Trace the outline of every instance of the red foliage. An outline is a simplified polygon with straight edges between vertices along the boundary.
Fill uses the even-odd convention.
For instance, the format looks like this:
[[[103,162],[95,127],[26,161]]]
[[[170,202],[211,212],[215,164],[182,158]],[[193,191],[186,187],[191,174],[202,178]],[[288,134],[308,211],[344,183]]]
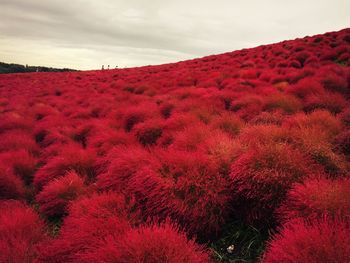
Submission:
[[[128,204],[125,198],[114,193],[104,193],[106,194],[96,195],[73,202],[69,210],[69,214],[65,219],[58,238],[53,240],[49,243],[41,247],[41,256],[40,258],[42,262],[83,262],[85,256],[99,248],[104,246],[105,239],[111,236],[117,239],[121,237],[126,231],[130,229],[132,223],[136,223],[136,218],[131,210],[132,204]]]
[[[108,171],[99,175],[96,182],[99,189],[105,190],[112,189],[118,192],[125,189],[128,182],[139,169],[146,165],[154,163],[154,159],[149,151],[139,146],[132,146],[128,147],[120,147],[113,149],[109,159],[110,165]]]
[[[29,207],[18,201],[0,201],[0,252],[0,262],[11,262],[16,263],[31,262],[35,262],[38,257],[38,248],[40,244],[47,240],[44,224],[36,213]]]
[[[231,195],[230,191],[228,178],[220,174],[216,165],[205,155],[201,153],[193,153],[172,150],[171,154],[166,151],[160,154],[158,163],[143,167],[131,178],[128,185],[129,193],[135,194],[141,208],[146,216],[163,218],[170,217],[182,223],[191,234],[196,234],[202,236],[217,232],[222,224],[226,221],[231,211],[230,206]]]
[[[308,180],[302,183],[294,185],[293,187],[289,192],[286,199],[283,204],[279,209],[279,215],[283,221],[297,218],[312,219],[316,219],[320,218],[324,215],[326,215],[330,218],[334,218],[340,216],[350,222],[350,194],[349,190],[350,184],[350,179],[339,179],[333,180],[322,178],[318,179]]]
[[[348,262],[350,259],[350,229],[348,224],[341,220],[330,220],[326,218],[317,222],[313,222],[312,224],[304,222],[302,220],[291,222],[283,228],[279,234],[275,235],[272,241],[270,241],[262,261],[266,263],[293,262],[315,262],[319,263],[338,262]]]
[[[336,142],[338,147],[340,151],[347,155],[350,155],[350,130],[345,130],[345,131],[339,134],[336,138]]]
[[[162,126],[163,126],[161,122],[156,120],[152,120],[154,121],[150,121],[136,125],[134,129],[135,129],[135,134],[138,140],[143,146],[152,145],[156,144],[157,140],[159,139],[162,134],[163,130]]]
[[[194,263],[202,263],[211,262],[209,254],[203,247],[198,245],[192,240],[188,240],[186,236],[183,232],[179,232],[178,228],[169,223],[166,223],[159,226],[157,225],[142,227],[128,231],[121,240],[117,240],[110,238],[106,240],[104,245],[98,250],[87,257],[87,262],[118,262],[125,263],[129,262],[142,263],[168,262],[171,263],[185,263],[189,262]]]
[[[183,246],[188,243],[193,249],[188,252],[189,260],[196,261],[198,252],[177,228],[185,229],[190,236],[197,235],[203,243],[218,245],[222,241],[226,242],[227,227],[237,221],[247,220],[255,226],[276,227],[275,209],[282,204],[297,202],[286,194],[298,190],[312,192],[323,198],[317,200],[337,206],[339,200],[325,198],[315,190],[325,180],[333,180],[330,185],[344,184],[350,174],[349,139],[350,114],[349,105],[350,63],[349,28],[340,31],[185,61],[163,65],[121,69],[54,73],[16,74],[0,74],[0,199],[25,199],[30,203],[37,202],[42,216],[48,216],[50,227],[57,217],[65,216],[63,226],[57,238],[42,246],[42,262],[81,262],[122,260],[147,255],[158,259],[168,255],[170,260],[182,261],[184,255],[178,253],[178,248],[187,251]],[[163,234],[174,238],[173,251],[163,239]],[[305,197],[298,205],[304,201],[316,208],[319,204]],[[162,224],[168,217],[177,227]],[[130,236],[130,247],[123,241],[125,236]],[[138,228],[139,224],[157,222],[152,226],[148,225]],[[141,236],[150,241],[142,247]],[[114,193],[96,195],[104,191],[114,191]],[[309,181],[320,176],[328,179]],[[118,249],[125,246],[125,255]],[[314,220],[322,215],[316,211]],[[324,193],[331,191],[326,184]],[[342,188],[337,186],[335,192]]]
[[[74,172],[68,172],[67,174],[61,177],[51,180],[48,184],[44,186],[42,191],[36,196],[36,200],[39,204],[41,213],[51,217],[56,216],[61,216],[66,213],[69,202],[77,198],[86,192],[86,188],[84,182],[82,178]]]
[[[232,164],[230,175],[232,182],[234,201],[238,207],[239,211],[244,213],[248,220],[266,220],[271,217],[274,211],[281,203],[284,199],[288,191],[294,182],[299,182],[306,178],[315,176],[319,172],[309,159],[299,152],[287,145],[283,144],[269,144],[256,147],[240,156],[237,161]]]
[[[19,178],[13,174],[11,170],[7,168],[4,164],[0,163],[0,199],[14,199],[23,198],[24,196],[25,191],[23,183],[20,178]]]
[[[39,190],[50,181],[56,178],[63,176],[66,172],[71,170],[74,171],[81,176],[89,181],[95,177],[95,154],[89,150],[85,150],[74,144],[71,144],[66,146],[61,147],[59,155],[51,159],[42,167],[38,171],[35,175],[34,180],[34,184]]]
[[[38,162],[38,160],[31,154],[28,151],[24,150],[19,150],[15,151],[9,151],[5,153],[0,154],[0,162],[4,163],[10,169],[18,176],[27,184],[31,184],[33,179],[34,174],[37,168]]]

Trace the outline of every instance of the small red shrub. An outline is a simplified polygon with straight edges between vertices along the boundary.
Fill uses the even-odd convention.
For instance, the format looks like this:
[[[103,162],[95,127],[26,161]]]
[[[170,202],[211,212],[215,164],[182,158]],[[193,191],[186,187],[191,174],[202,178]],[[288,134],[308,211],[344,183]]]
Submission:
[[[213,120],[211,124],[213,128],[221,129],[220,130],[234,137],[237,136],[244,125],[243,121],[237,116],[231,113],[224,113],[214,119]]]
[[[304,98],[309,95],[316,94],[322,96],[324,90],[321,84],[316,80],[312,78],[306,78],[301,80],[297,83],[288,87],[286,91],[286,92],[294,95],[300,98]]]
[[[326,215],[330,218],[334,218],[340,216],[348,221],[350,218],[350,179],[340,179],[332,180],[324,178],[318,178],[320,179],[308,180],[302,183],[296,184],[293,187],[289,192],[285,201],[278,211],[279,217],[284,221],[299,218],[303,218],[307,220],[320,218],[324,215]]]
[[[0,162],[3,162],[8,167],[28,185],[32,182],[33,178],[35,172],[37,167],[38,161],[35,157],[27,151],[25,150],[19,150],[15,151],[8,151],[5,153],[0,154]]]
[[[269,145],[285,143],[291,142],[291,135],[290,131],[281,127],[277,125],[251,125],[243,129],[239,137],[240,142],[246,145],[254,146],[255,145]]]
[[[310,112],[318,109],[322,109],[327,110],[332,113],[337,114],[341,112],[348,104],[347,100],[340,94],[338,93],[329,92],[325,92],[321,94],[314,94],[310,95],[305,98],[304,107],[303,107],[306,112]]]
[[[294,182],[299,182],[306,178],[315,176],[319,171],[307,157],[285,144],[269,144],[265,145],[257,146],[253,149],[242,155],[235,161],[231,167],[231,171],[230,176],[232,180],[233,198],[235,205],[238,205],[237,213],[244,214],[248,221],[255,220],[267,220],[272,216],[274,211],[281,203],[284,199],[288,191]]]
[[[0,152],[4,152],[12,150],[26,150],[31,153],[34,154],[38,154],[39,150],[38,146],[37,146],[35,141],[29,133],[18,130],[12,130],[1,134],[0,141]]]
[[[204,236],[217,232],[225,221],[230,213],[230,199],[231,199],[229,179],[220,173],[218,167],[207,156],[200,152],[188,152],[171,150],[171,154],[167,151],[158,154],[159,162],[150,166],[146,166],[139,170],[131,179],[129,183],[129,193],[134,193],[141,207],[144,212],[145,216],[165,218],[170,217],[176,220],[192,234]]]
[[[38,258],[38,246],[47,239],[45,232],[45,228],[44,224],[36,213],[32,209],[17,201],[0,201],[0,252],[0,262],[10,262],[14,263],[35,262]]]
[[[112,150],[109,160],[110,164],[107,172],[102,174],[98,175],[96,184],[99,189],[104,190],[112,189],[116,191],[120,191],[125,190],[127,184],[130,179],[136,172],[144,166],[153,163],[154,159],[149,151],[139,146],[130,146],[128,147],[119,147]]]
[[[282,112],[289,114],[293,114],[301,110],[302,109],[302,105],[299,99],[298,100],[295,96],[282,94],[274,94],[266,98],[266,101],[264,106],[263,109],[269,111],[282,110]]]
[[[101,248],[105,245],[105,240],[110,236],[118,240],[130,229],[132,223],[136,222],[135,212],[131,212],[132,204],[128,204],[124,197],[114,193],[105,193],[100,195],[95,194],[90,197],[80,199],[72,203],[69,209],[69,214],[65,219],[60,231],[58,238],[49,243],[42,246],[40,250],[41,254],[40,258],[41,262],[55,263],[64,262],[92,262],[90,261],[84,261],[84,258],[91,253]]]
[[[142,123],[135,126],[135,133],[136,137],[138,140],[143,146],[152,145],[156,144],[158,139],[159,139],[162,134],[163,130],[163,125],[160,121],[154,120]]]
[[[51,217],[58,216],[62,216],[66,214],[69,202],[77,198],[85,193],[86,189],[83,179],[78,176],[75,172],[68,172],[67,174],[61,177],[51,180],[48,184],[44,186],[42,191],[36,196],[36,200],[40,206],[40,211],[47,216]]]
[[[262,261],[266,263],[293,262],[315,262],[319,263],[338,262],[348,262],[350,259],[350,229],[348,224],[340,220],[330,220],[326,218],[317,222],[313,222],[312,224],[304,222],[301,220],[292,222],[288,224],[281,230],[279,234],[276,234],[268,246]]]
[[[71,170],[74,171],[88,181],[93,179],[95,176],[95,155],[93,151],[89,150],[84,150],[79,146],[74,144],[70,144],[61,148],[58,156],[54,157],[48,161],[45,165],[38,170],[34,177],[34,184],[39,190],[50,181],[53,179],[63,176],[66,172]]]
[[[348,87],[348,83],[346,78],[338,75],[332,72],[326,71],[326,73],[323,78],[322,76],[321,83],[323,84],[324,88],[333,92],[347,93],[349,92]]]
[[[24,187],[23,183],[20,178],[19,178],[12,173],[11,169],[10,169],[6,166],[4,164],[0,163],[0,199],[20,199],[24,197],[25,190]]]
[[[285,121],[283,126],[287,129],[302,129],[313,128],[318,129],[321,133],[323,132],[332,139],[335,136],[340,132],[342,127],[341,123],[338,118],[337,118],[329,112],[325,110],[317,110],[309,114],[299,113],[290,118]]]
[[[345,130],[345,131],[339,134],[335,139],[337,147],[340,151],[346,155],[350,155],[350,130]]]
[[[155,225],[135,229],[131,230],[120,240],[115,241],[111,240],[106,240],[106,245],[96,252],[91,259],[91,261],[102,260],[101,262],[116,262],[125,263],[129,262],[142,263],[166,262],[171,263],[185,263],[189,262],[194,263],[200,263],[211,262],[209,254],[202,246],[198,245],[192,240],[188,240],[185,233],[179,231],[177,227],[169,223],[166,223],[159,226]]]

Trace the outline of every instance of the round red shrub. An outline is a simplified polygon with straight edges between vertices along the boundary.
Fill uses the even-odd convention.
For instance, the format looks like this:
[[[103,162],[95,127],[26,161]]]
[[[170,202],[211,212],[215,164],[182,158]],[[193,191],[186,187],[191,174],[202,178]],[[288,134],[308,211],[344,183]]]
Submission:
[[[110,163],[107,172],[98,175],[96,184],[99,189],[104,190],[110,190],[121,191],[125,190],[127,184],[131,177],[140,169],[144,166],[150,164],[154,163],[154,159],[151,154],[148,150],[140,146],[131,146],[127,147],[118,147],[114,148],[110,154],[109,161]]]
[[[92,262],[84,259],[89,254],[105,246],[105,240],[109,237],[118,240],[131,228],[132,224],[136,224],[137,220],[136,212],[132,211],[133,203],[122,196],[115,193],[104,193],[99,195],[95,194],[90,197],[83,198],[72,203],[69,209],[69,214],[65,219],[60,231],[58,238],[53,240],[49,243],[42,246],[40,250],[41,254],[40,258],[41,262],[55,263],[66,262]]]
[[[164,218],[169,217],[178,222],[192,234],[203,236],[210,234],[216,233],[227,219],[231,211],[230,206],[231,195],[229,178],[220,173],[216,163],[211,161],[209,157],[200,152],[188,152],[171,150],[158,153],[159,162],[150,166],[146,166],[139,170],[131,179],[129,183],[129,193],[135,194],[141,208],[144,212],[144,216]]]
[[[235,161],[231,167],[231,171],[230,176],[232,180],[233,196],[234,204],[238,213],[243,215],[248,221],[261,220],[267,220],[272,216],[274,211],[282,202],[293,183],[302,181],[306,178],[315,176],[319,171],[308,158],[298,151],[285,144],[274,144],[270,144],[257,146],[240,157]]]
[[[165,223],[161,225],[144,226],[128,231],[121,240],[106,240],[106,245],[97,251],[90,257],[91,261],[110,262],[108,263],[116,262],[125,263],[129,262],[142,263],[166,262],[171,263],[200,263],[211,262],[209,253],[205,250],[203,246],[196,244],[194,240],[188,240],[184,232],[179,231],[177,227],[169,223]]]
[[[159,139],[162,134],[163,130],[163,126],[161,122],[156,120],[146,122],[142,123],[135,126],[135,133],[136,137],[138,140],[143,146],[152,145],[156,144],[157,140]]]
[[[38,246],[47,239],[44,224],[36,213],[31,208],[20,202],[16,201],[0,201],[0,252],[0,262],[11,262],[16,263],[31,262],[35,262],[38,257]]]
[[[212,124],[211,124],[213,128],[216,128],[221,130],[232,136],[237,136],[244,125],[244,123],[239,117],[234,114],[230,113],[222,113],[221,115],[213,119]]]
[[[54,179],[44,186],[42,191],[36,196],[36,201],[40,204],[40,212],[50,217],[57,216],[62,216],[66,214],[69,202],[77,198],[82,195],[86,192],[86,188],[84,184],[84,180],[78,175],[74,172],[68,172],[67,174],[61,177]]]
[[[34,156],[27,151],[25,150],[19,150],[15,151],[8,151],[4,153],[0,154],[0,162],[6,163],[8,167],[11,167],[12,171],[23,180],[26,184],[30,184],[32,182],[33,178],[35,172],[37,167],[38,161]]]
[[[269,243],[262,262],[266,263],[295,262],[315,262],[320,263],[339,262],[346,262],[350,261],[350,229],[349,224],[341,220],[330,220],[326,218],[319,221],[311,223],[307,223],[301,220],[291,222],[284,227]]]
[[[4,165],[4,164],[0,163],[0,199],[20,199],[24,197],[25,191],[24,186],[22,180],[12,173],[11,169]]]
[[[348,221],[350,218],[350,179],[338,179],[334,180],[323,178],[308,180],[302,183],[295,184],[292,189],[288,193],[286,199],[278,210],[278,214],[282,221],[290,220],[295,218],[314,219],[320,218],[324,215],[333,218],[340,216]]]
[[[327,110],[333,114],[337,114],[341,112],[348,104],[347,100],[340,94],[339,93],[327,92],[323,92],[325,93],[318,94],[314,94],[308,95],[305,99],[304,103],[304,107],[303,107],[306,112],[310,112],[318,109],[322,109]]]
[[[79,145],[73,144],[62,146],[59,150],[58,155],[52,158],[42,167],[38,170],[34,176],[34,184],[39,190],[50,181],[55,178],[63,176],[66,172],[71,170],[74,171],[88,181],[94,179],[96,171],[95,170],[95,154],[92,150],[88,149],[82,149]]]
[[[343,153],[347,155],[350,155],[350,130],[345,130],[345,131],[339,134],[336,138],[336,143],[339,150]]]
[[[321,81],[325,89],[335,92],[346,93],[348,92],[348,83],[346,78],[342,76],[340,76],[328,70],[322,78]]]
[[[309,95],[313,94],[317,94],[322,95],[324,91],[323,87],[322,86],[319,81],[313,78],[304,78],[295,84],[290,86],[286,89],[286,92],[294,95],[300,98],[304,98]]]
[[[282,112],[289,114],[293,114],[298,111],[302,110],[302,105],[299,99],[292,95],[280,94],[274,94],[266,98],[266,101],[264,106],[263,109],[269,111],[282,110]]]

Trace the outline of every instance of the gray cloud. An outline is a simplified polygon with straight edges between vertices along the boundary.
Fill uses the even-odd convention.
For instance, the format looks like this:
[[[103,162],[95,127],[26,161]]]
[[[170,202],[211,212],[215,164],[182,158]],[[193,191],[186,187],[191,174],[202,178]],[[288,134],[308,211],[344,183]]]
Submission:
[[[350,17],[347,12],[350,8],[350,2],[346,0],[297,0],[291,1],[269,0],[264,1],[254,0],[219,0],[215,1],[185,0],[102,0],[98,1],[88,0],[0,0],[0,61],[85,69],[99,68],[103,64],[126,66],[133,66],[171,62],[263,44],[350,27]]]

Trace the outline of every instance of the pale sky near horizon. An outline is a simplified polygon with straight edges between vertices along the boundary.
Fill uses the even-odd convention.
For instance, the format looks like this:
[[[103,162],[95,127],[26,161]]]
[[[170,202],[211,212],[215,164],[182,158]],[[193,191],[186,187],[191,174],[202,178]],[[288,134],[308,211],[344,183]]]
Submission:
[[[335,31],[350,27],[350,0],[295,0],[291,1],[275,0],[148,0],[13,0],[0,0],[0,61],[12,63],[81,69],[100,69],[102,64],[123,67],[128,67],[173,62],[277,42],[284,40]]]

